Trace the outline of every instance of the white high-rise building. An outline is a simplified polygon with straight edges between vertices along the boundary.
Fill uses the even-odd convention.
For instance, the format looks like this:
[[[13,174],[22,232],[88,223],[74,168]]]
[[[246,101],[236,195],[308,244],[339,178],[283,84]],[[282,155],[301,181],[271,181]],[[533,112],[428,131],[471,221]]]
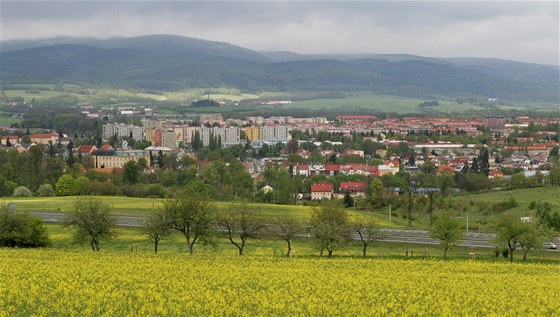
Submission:
[[[260,137],[263,142],[273,143],[282,142],[288,142],[291,138],[289,132],[289,126],[264,126],[260,128],[261,132]]]
[[[242,143],[241,142],[240,137],[240,127],[202,127],[200,129],[201,139],[204,146],[208,146],[210,142],[210,137],[220,137],[222,147],[226,147]]]
[[[103,126],[103,139],[109,139],[114,136],[119,138],[124,137],[128,137],[132,136],[132,138],[139,141],[141,140],[145,140],[145,128],[132,125],[128,125],[123,123],[119,124],[114,123],[110,123]]]

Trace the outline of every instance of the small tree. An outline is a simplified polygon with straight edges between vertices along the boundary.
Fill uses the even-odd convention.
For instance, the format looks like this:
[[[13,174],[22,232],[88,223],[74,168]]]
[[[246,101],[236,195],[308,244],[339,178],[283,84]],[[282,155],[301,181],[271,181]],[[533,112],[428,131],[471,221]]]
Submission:
[[[514,252],[517,248],[521,247],[521,242],[526,231],[527,227],[526,223],[521,222],[520,217],[514,217],[506,215],[503,215],[499,220],[496,225],[496,229],[497,235],[495,239],[495,242],[505,244],[508,249],[509,253],[509,258],[510,262],[513,262],[514,256]]]
[[[350,208],[355,206],[355,201],[353,197],[352,197],[348,191],[346,191],[344,195],[343,201],[345,209],[346,208]]]
[[[163,212],[169,224],[170,228],[179,231],[185,236],[189,253],[193,255],[195,244],[200,240],[205,243],[209,242],[214,232],[213,222],[214,218],[214,205],[207,195],[192,190],[188,190],[177,194],[174,198],[170,198],[164,201],[163,208]]]
[[[246,204],[238,204],[236,205],[232,205],[229,212],[224,214],[220,217],[219,224],[226,233],[227,239],[238,249],[240,257],[242,256],[247,240],[251,238],[256,240],[260,238],[265,228],[264,223],[259,218],[256,213],[256,210]],[[236,235],[240,239],[236,241]]]
[[[44,184],[40,186],[37,192],[38,195],[42,197],[50,197],[55,196],[55,192],[53,186],[49,184]]]
[[[140,165],[134,160],[132,160],[124,164],[123,177],[123,179],[126,183],[133,184],[137,183],[140,177],[140,170],[141,172]]]
[[[59,196],[68,196],[73,195],[76,193],[76,189],[75,185],[74,178],[72,175],[68,174],[63,174],[58,180],[56,184],[56,194]]]
[[[277,234],[283,240],[287,243],[287,248],[286,257],[290,257],[292,250],[291,243],[295,236],[302,233],[306,232],[306,227],[297,219],[292,217],[288,218],[277,219],[275,222],[276,228],[278,229]]]
[[[421,173],[418,180],[419,184],[425,192],[428,198],[428,210],[430,226],[433,225],[433,210],[434,196],[439,189],[438,186],[438,179],[435,174],[427,173]]]
[[[145,220],[142,228],[142,232],[148,236],[154,243],[154,251],[156,255],[158,252],[158,245],[161,239],[169,234],[171,229],[169,225],[169,221],[166,217],[165,213],[156,211],[148,215]]]
[[[14,191],[13,195],[16,196],[23,196],[27,197],[32,196],[32,193],[27,187],[23,186],[18,186]]]
[[[63,221],[63,227],[73,226],[76,230],[74,236],[77,241],[88,241],[93,251],[99,251],[99,243],[101,239],[111,239],[114,235],[114,228],[116,224],[115,220],[110,214],[111,207],[100,199],[88,197],[78,197],[74,204],[73,211],[66,215]]]
[[[353,227],[353,231],[357,233],[363,245],[363,251],[362,253],[363,257],[367,257],[367,247],[374,242],[385,238],[385,236],[381,230],[379,224],[375,221],[371,219],[363,222],[354,223]]]
[[[448,215],[441,215],[436,217],[434,222],[430,230],[430,235],[432,238],[440,240],[440,244],[444,247],[444,259],[448,258],[447,257],[447,252],[449,248],[464,237],[464,233],[461,228],[461,223],[456,219]]]
[[[545,239],[545,237],[549,237],[553,236],[545,227],[531,222],[532,223],[524,223],[525,230],[521,235],[519,241],[520,246],[523,251],[523,261],[526,261],[528,253],[531,249],[535,249],[541,247]]]
[[[321,257],[324,250],[327,250],[329,259],[331,258],[334,250],[345,242],[346,242],[348,229],[347,213],[335,202],[326,202],[314,210],[312,224],[313,228],[312,231],[317,239],[319,251],[320,250]]]
[[[374,178],[369,185],[366,190],[366,197],[368,202],[373,209],[383,207],[384,203],[385,193],[383,183],[380,178]]]

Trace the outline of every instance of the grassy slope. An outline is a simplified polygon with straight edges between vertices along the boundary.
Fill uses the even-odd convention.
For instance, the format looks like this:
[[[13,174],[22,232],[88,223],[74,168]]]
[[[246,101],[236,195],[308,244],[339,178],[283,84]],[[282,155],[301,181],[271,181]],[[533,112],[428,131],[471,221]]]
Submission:
[[[76,198],[74,197],[45,197],[19,198],[12,197],[8,198],[0,198],[0,203],[15,203],[18,210],[48,211],[61,212],[67,212],[72,210],[72,205]],[[101,198],[111,205],[115,214],[122,215],[144,215],[150,212],[154,208],[161,208],[162,199],[120,197],[115,197],[105,196]],[[307,206],[261,204],[249,204],[259,211],[264,218],[268,219],[276,217],[288,216],[297,218],[301,220],[309,220],[312,214],[312,208]],[[377,219],[380,224],[385,226],[394,225],[376,214],[362,211],[348,210],[349,214],[351,218],[361,217]],[[219,211],[227,210],[231,203],[225,202],[216,202],[216,206]]]
[[[211,98],[218,100],[224,100],[239,101],[249,99],[297,99],[293,104],[277,106],[281,109],[307,109],[311,110],[330,109],[346,109],[351,112],[359,110],[382,111],[388,111],[403,114],[420,112],[416,106],[428,99],[411,98],[387,95],[380,95],[368,92],[358,92],[344,93],[344,98],[297,100],[308,95],[304,92],[286,92],[278,93],[270,92],[248,93],[241,93],[225,88],[218,88],[206,90],[202,89],[192,89],[174,92],[166,92],[162,94],[152,94],[108,87],[95,89],[87,88],[88,94],[78,94],[70,92],[60,92],[52,90],[55,85],[41,84],[26,84],[25,87],[33,87],[39,92],[28,92],[24,90],[2,90],[10,98],[20,96],[29,102],[32,98],[41,99],[65,95],[74,95],[82,102],[92,102],[112,99],[126,102],[133,99],[131,107],[137,104],[137,100],[154,101],[170,101],[188,103],[193,100],[208,98],[205,91],[212,91]],[[428,110],[447,113],[462,113],[470,111],[483,110],[480,106],[468,104],[461,104],[451,101],[440,101],[440,105]],[[196,112],[229,112],[234,108],[214,107],[216,108],[196,108]],[[64,84],[69,88],[76,85]],[[513,108],[504,106],[499,108],[508,109]]]
[[[534,216],[536,210],[529,210],[530,201],[542,202],[547,201],[551,203],[554,210],[560,210],[560,187],[544,187],[540,188],[522,189],[450,197],[456,206],[463,206],[466,210],[457,212],[456,208],[451,210],[466,224],[468,211],[470,230],[492,231],[490,226],[499,215],[498,213],[486,213],[480,212],[480,205],[506,201],[513,197],[517,201],[518,206],[504,212],[516,216]],[[15,203],[18,210],[37,210],[69,212],[76,197],[44,197],[22,198],[10,197],[8,198],[0,198],[0,203],[6,203],[11,202]],[[120,197],[101,197],[113,207],[113,213],[121,215],[143,215],[161,206],[162,199]],[[392,218],[389,222],[389,211],[386,207],[374,212],[359,211],[350,209],[347,210],[351,218],[374,218],[381,226],[392,227],[407,227],[408,222],[402,215],[406,215],[406,206],[392,211]],[[303,220],[309,220],[312,214],[312,208],[304,206],[263,204],[252,204],[266,219],[285,216],[293,217]],[[423,210],[414,210],[413,229],[425,229],[429,228],[427,213]],[[230,206],[230,202],[216,202],[217,210],[226,210]],[[443,211],[436,208],[434,214]]]

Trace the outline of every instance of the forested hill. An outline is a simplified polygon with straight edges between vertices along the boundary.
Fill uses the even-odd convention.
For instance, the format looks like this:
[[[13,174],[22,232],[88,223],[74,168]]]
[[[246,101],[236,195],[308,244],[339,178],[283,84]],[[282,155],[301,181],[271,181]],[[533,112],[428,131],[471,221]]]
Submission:
[[[484,97],[526,102],[558,102],[560,81],[558,67],[499,60],[481,59],[439,59],[408,55],[300,55],[293,53],[261,53],[229,44],[167,35],[154,35],[134,38],[119,38],[106,40],[90,39],[55,39],[48,41],[3,42],[0,57],[0,81],[5,84],[66,81],[151,90],[175,90],[196,87],[208,87],[227,86],[247,90],[287,90],[294,89],[317,90],[368,90],[376,93],[424,97],[442,95],[457,97]]]

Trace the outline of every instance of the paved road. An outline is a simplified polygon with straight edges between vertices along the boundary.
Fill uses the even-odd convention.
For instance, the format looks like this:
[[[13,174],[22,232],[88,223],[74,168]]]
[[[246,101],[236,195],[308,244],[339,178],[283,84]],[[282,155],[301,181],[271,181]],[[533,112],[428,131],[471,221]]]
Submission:
[[[424,230],[387,229],[383,229],[386,237],[383,241],[417,244],[438,245],[439,241],[429,237],[429,232]],[[465,233],[464,239],[458,245],[467,247],[488,248],[494,248],[496,245],[491,241],[495,236],[495,234],[472,232]],[[117,226],[134,227],[140,227],[144,221],[144,217],[140,216],[127,216],[120,215],[116,216]],[[29,211],[29,213],[39,217],[44,221],[49,222],[61,222],[65,214],[59,212],[37,211]],[[555,244],[560,245],[560,237],[555,238]],[[548,250],[560,252],[560,248],[556,250]],[[356,235],[353,239],[360,240]]]

